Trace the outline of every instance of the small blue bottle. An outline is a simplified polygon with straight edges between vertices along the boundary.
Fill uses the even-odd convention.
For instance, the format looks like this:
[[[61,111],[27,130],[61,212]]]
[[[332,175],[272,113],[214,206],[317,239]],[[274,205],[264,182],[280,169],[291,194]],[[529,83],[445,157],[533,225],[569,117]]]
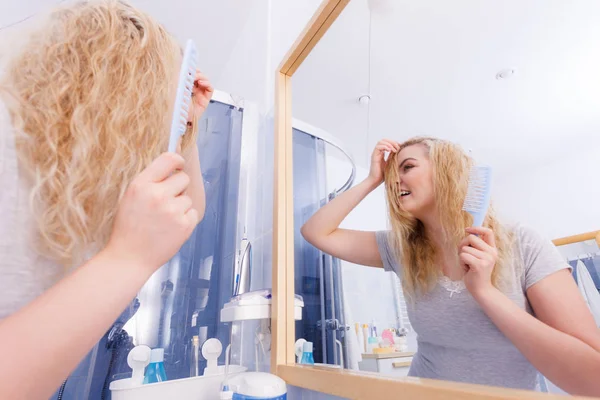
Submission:
[[[313,343],[311,342],[305,342],[303,345],[303,352],[300,363],[303,364],[314,365],[313,348]]]
[[[146,384],[167,381],[166,372],[164,366],[164,349],[161,348],[151,349],[150,363],[147,367],[143,383]]]

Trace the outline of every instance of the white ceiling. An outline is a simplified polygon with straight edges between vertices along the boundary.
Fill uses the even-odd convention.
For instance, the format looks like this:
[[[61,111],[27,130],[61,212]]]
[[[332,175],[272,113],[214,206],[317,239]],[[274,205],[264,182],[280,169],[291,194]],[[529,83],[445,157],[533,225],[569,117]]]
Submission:
[[[424,134],[450,139],[472,149],[476,158],[507,174],[568,152],[570,157],[582,146],[600,145],[600,0],[373,0],[371,62],[371,93],[370,132],[367,139],[367,108],[358,103],[357,98],[369,90],[369,9],[366,0],[352,0],[340,17],[293,77],[293,117],[325,130],[338,137],[353,154],[359,165],[366,166],[372,148],[378,139],[388,137],[400,141],[412,136]],[[495,80],[496,73],[505,68],[517,68],[517,74],[508,80]]]
[[[189,38],[193,39],[199,49],[201,68],[211,79],[216,80],[223,70],[251,12],[252,8],[263,0],[193,0],[172,0],[167,2],[163,0],[130,0],[130,2],[146,12],[152,15],[160,22],[183,43]],[[0,27],[5,27],[37,13],[43,12],[61,2],[57,0],[28,0],[20,2],[12,0],[0,0]],[[0,37],[13,29],[9,28],[0,32]]]

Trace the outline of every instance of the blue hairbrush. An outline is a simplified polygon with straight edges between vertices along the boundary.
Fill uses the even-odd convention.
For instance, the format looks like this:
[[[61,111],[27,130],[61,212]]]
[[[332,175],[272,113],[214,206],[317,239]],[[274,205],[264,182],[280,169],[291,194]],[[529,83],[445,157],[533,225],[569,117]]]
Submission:
[[[482,226],[490,204],[491,196],[491,187],[492,169],[488,166],[473,166],[470,172],[467,192],[462,210],[469,212],[473,217],[473,227],[480,227]]]
[[[188,40],[186,46],[180,71],[176,97],[173,113],[168,149],[169,152],[176,152],[179,139],[184,135],[187,129],[188,116],[192,100],[192,93],[194,85],[194,81],[197,68],[198,58],[198,53],[192,40]]]

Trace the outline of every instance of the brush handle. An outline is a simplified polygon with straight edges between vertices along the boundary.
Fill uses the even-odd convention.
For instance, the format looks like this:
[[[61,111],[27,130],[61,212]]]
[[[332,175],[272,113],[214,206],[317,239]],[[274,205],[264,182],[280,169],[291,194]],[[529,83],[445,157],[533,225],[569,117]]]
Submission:
[[[179,139],[183,135],[179,132],[172,132],[170,136],[168,148],[168,152],[172,152],[173,153],[177,151],[177,147]]]
[[[484,222],[486,213],[482,212],[481,212],[474,215],[473,224],[472,226],[475,227],[482,227]]]

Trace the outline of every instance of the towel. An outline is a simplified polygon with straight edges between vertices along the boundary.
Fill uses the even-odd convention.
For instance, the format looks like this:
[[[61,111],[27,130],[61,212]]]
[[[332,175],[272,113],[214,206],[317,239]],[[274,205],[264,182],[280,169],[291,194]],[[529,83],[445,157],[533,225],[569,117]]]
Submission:
[[[600,327],[600,294],[597,289],[587,268],[583,262],[579,260],[576,267],[577,271],[577,285],[589,308],[595,320],[597,326]]]

